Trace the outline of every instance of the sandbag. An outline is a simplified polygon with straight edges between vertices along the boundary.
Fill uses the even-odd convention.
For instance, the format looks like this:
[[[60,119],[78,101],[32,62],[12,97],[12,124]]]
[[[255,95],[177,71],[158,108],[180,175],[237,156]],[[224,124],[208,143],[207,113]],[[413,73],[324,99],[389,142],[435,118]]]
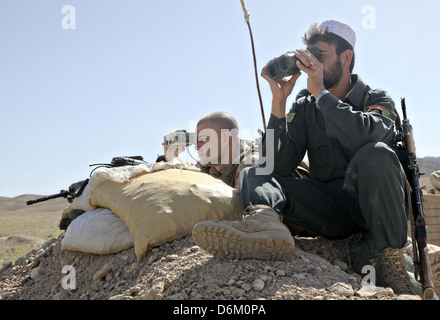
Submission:
[[[116,253],[130,248],[134,246],[134,242],[128,229],[122,220],[109,209],[99,208],[99,209],[88,211],[84,213],[71,222],[67,229],[61,242],[61,249],[64,250],[78,251],[87,253],[104,254]]]
[[[433,187],[440,190],[440,170],[438,171],[432,172],[430,176],[430,180]]]
[[[219,180],[212,177],[207,174],[195,171],[174,169],[167,169],[138,176],[124,183],[119,183],[109,180],[101,183],[93,188],[90,201],[92,207],[106,207],[119,216],[128,228],[133,238],[136,256],[140,260],[149,247],[153,247],[177,239],[190,235],[195,224],[207,220],[238,220],[241,216],[243,210],[238,191]]]
[[[74,199],[70,205],[70,210],[77,209],[86,211],[90,211],[94,209],[89,205],[90,193],[90,188],[89,184],[87,184],[84,189],[80,196],[79,196],[75,198]]]

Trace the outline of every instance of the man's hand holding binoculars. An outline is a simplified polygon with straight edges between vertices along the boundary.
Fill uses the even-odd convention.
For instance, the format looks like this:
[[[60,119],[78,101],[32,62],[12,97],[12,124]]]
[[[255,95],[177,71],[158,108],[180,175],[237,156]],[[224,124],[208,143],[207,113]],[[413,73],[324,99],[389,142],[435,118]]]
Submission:
[[[291,93],[301,72],[291,71],[294,68],[293,63],[301,71],[305,72],[308,76],[307,87],[310,93],[316,97],[325,89],[323,77],[323,65],[319,62],[320,50],[315,47],[308,50],[304,49],[299,49],[293,52],[290,52],[278,58],[272,59],[262,70],[261,76],[269,82],[270,88],[273,96],[272,105],[272,114],[279,118],[285,117],[286,107],[286,102],[288,97]],[[288,62],[292,66],[287,66]],[[290,79],[287,77],[291,75]]]
[[[289,79],[285,78],[273,79],[269,76],[268,71],[268,65],[276,59],[272,59],[262,70],[261,76],[269,82],[270,88],[273,96],[272,103],[272,114],[278,118],[282,118],[285,117],[285,110],[286,102],[288,97],[291,93],[295,84],[301,73],[299,72],[295,74]]]
[[[317,58],[308,51],[304,49],[299,49],[295,51],[295,56],[299,59],[296,63],[299,69],[308,75],[307,86],[308,91],[316,98],[325,89],[324,82],[324,68]]]

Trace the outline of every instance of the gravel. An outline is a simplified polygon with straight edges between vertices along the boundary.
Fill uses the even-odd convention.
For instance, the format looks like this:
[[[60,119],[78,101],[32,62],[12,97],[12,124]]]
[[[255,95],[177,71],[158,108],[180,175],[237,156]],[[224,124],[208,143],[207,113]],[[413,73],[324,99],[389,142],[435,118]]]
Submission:
[[[152,249],[139,262],[136,258],[133,248],[115,254],[101,255],[61,250],[60,242],[64,234],[56,239],[50,240],[37,250],[32,251],[12,264],[3,268],[0,273],[0,300],[194,300],[354,300],[394,300],[398,298],[390,288],[375,287],[371,288],[362,287],[361,275],[349,272],[347,266],[333,255],[327,241],[322,239],[302,238],[295,238],[296,247],[295,252],[290,261],[266,261],[254,259],[238,260],[223,260],[214,258],[197,247],[190,237],[173,241]]]

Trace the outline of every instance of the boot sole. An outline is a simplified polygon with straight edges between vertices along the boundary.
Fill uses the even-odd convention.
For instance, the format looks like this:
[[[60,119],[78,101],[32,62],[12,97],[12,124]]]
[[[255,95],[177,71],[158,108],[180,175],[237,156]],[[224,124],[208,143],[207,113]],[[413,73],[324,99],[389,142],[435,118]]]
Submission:
[[[293,238],[288,239],[278,236],[279,232],[262,231],[258,232],[248,233],[238,230],[227,225],[215,225],[214,221],[198,223],[193,229],[192,236],[195,243],[203,250],[217,258],[226,259],[250,259],[275,260],[287,260],[291,259],[295,248]]]

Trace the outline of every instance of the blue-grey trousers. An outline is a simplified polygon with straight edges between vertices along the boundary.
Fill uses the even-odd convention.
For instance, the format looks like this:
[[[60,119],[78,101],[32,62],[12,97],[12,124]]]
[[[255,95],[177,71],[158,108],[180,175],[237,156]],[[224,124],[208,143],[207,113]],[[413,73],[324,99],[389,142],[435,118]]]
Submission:
[[[239,177],[241,200],[245,208],[250,204],[263,204],[271,207],[282,216],[287,225],[291,224],[308,233],[331,239],[342,239],[357,233],[367,233],[371,236],[373,249],[378,250],[388,247],[395,248],[402,248],[407,239],[407,217],[405,208],[406,190],[406,175],[395,152],[385,144],[380,142],[366,144],[354,155],[349,164],[344,178],[328,182],[322,182],[311,179],[298,179],[288,176],[280,176],[274,173],[269,175],[258,175],[255,167],[243,169]]]

